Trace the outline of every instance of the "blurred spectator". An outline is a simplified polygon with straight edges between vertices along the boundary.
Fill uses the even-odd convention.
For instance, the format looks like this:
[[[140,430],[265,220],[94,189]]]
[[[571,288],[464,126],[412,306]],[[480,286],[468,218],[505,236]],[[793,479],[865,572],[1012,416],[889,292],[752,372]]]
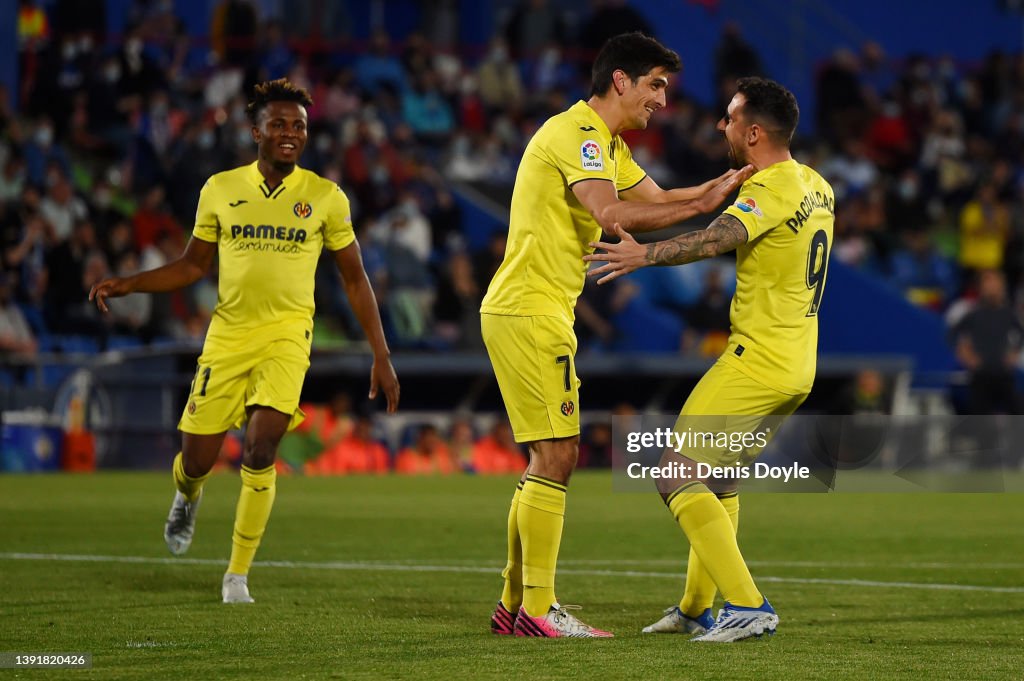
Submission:
[[[52,26],[55,35],[59,37],[64,36],[72,37],[80,42],[85,40],[102,42],[106,32],[107,4],[104,0],[57,0],[51,7]]]
[[[413,87],[404,92],[401,99],[403,120],[408,124],[419,141],[434,145],[442,143],[454,129],[454,116],[450,106],[438,90],[436,73],[432,70],[424,72],[414,79]]]
[[[138,27],[129,27],[118,55],[120,71],[118,85],[122,95],[131,98],[133,108],[137,108],[144,97],[154,90],[164,89],[166,85],[165,75],[151,55],[145,52],[143,37]]]
[[[1001,273],[993,270],[984,270],[979,275],[979,299],[977,304],[953,329],[951,334],[958,359],[970,373],[968,414],[1022,413],[1022,399],[1016,385],[1015,371],[1020,357],[1024,328],[1007,300],[1005,281]]]
[[[389,456],[386,447],[373,437],[373,421],[369,414],[364,413],[357,416],[350,433],[342,438],[337,444],[326,450],[318,457],[305,463],[305,472],[309,475],[347,474],[382,474],[388,471]]]
[[[304,420],[293,430],[285,434],[280,443],[278,450],[278,458],[286,462],[290,469],[302,471],[307,462],[311,462],[335,447],[352,432],[354,425],[353,416],[351,412],[352,401],[348,393],[338,392],[327,405],[303,403],[299,406],[305,415]]]
[[[515,56],[521,59],[535,56],[548,44],[564,42],[567,34],[567,25],[561,10],[551,6],[547,0],[521,0],[513,9],[505,27],[505,37]]]
[[[515,112],[521,108],[523,97],[523,86],[517,65],[511,60],[506,40],[495,36],[484,59],[480,64],[476,73],[481,98],[490,116],[498,112],[509,111]]]
[[[0,358],[10,355],[31,356],[35,355],[38,349],[38,343],[22,311],[14,301],[14,290],[13,283],[6,272],[0,272]]]
[[[57,167],[66,177],[70,176],[71,166],[68,155],[62,144],[55,139],[55,133],[52,121],[48,117],[44,116],[38,119],[30,137],[23,146],[22,151],[25,160],[28,182],[41,187],[46,181],[49,167]]]
[[[610,423],[599,422],[591,424],[584,429],[580,444],[577,468],[609,468],[612,464],[612,427]]]
[[[482,296],[473,276],[471,259],[464,251],[459,250],[451,254],[438,276],[437,296],[433,312],[436,323],[435,331],[439,338],[460,349],[480,349],[482,344],[479,320],[479,308]]]
[[[895,287],[899,289],[908,300],[922,306],[939,310],[954,297],[958,286],[956,270],[953,263],[936,251],[928,231],[921,229],[912,229],[903,233],[903,247],[893,253],[890,264],[891,270],[891,281]]]
[[[259,18],[257,11],[250,0],[224,0],[214,8],[211,30],[211,47],[223,60],[229,66],[246,68],[251,65],[256,45],[256,40]]]
[[[395,459],[395,473],[410,475],[450,474],[457,471],[455,463],[447,446],[439,436],[436,426],[429,424],[424,424],[419,429],[414,444],[402,450]]]
[[[884,376],[878,371],[874,369],[863,369],[858,371],[853,380],[839,394],[831,412],[836,415],[879,414],[890,414],[892,397],[890,389]]]
[[[58,170],[51,173],[52,180],[46,195],[40,202],[40,215],[51,225],[56,241],[65,241],[71,234],[75,223],[88,219],[89,213],[85,202],[75,195],[70,182]]]
[[[819,166],[819,171],[833,186],[837,200],[841,200],[849,195],[859,194],[865,191],[876,182],[879,176],[878,168],[870,159],[863,141],[858,138],[849,138],[841,142],[842,152],[832,157]]]
[[[980,184],[973,198],[964,207],[960,216],[960,265],[968,270],[980,270],[1001,269],[1007,242],[1011,234],[1011,214],[1008,206],[1000,200],[992,183],[987,181]]]
[[[589,54],[580,63],[588,65],[599,50],[608,39],[620,34],[638,31],[652,37],[656,37],[651,25],[637,9],[629,6],[627,0],[591,0],[592,12],[584,22],[579,32],[579,42]],[[589,80],[590,74],[588,68],[584,74]]]
[[[180,234],[181,229],[167,209],[165,202],[165,192],[163,186],[157,185],[148,190],[143,200],[138,207],[133,220],[134,239],[135,245],[142,252],[154,244],[163,233]]]
[[[892,94],[892,89],[895,83],[895,76],[896,68],[889,61],[882,46],[876,42],[868,41],[862,47],[860,58],[862,68],[861,79],[864,89],[864,94],[870,105],[874,108],[879,106],[884,99]]]
[[[432,240],[429,222],[423,214],[415,197],[404,193],[400,198],[397,206],[382,216],[375,226],[375,238],[390,245],[396,245],[406,249],[424,264],[431,258]]]
[[[557,43],[552,43],[544,47],[536,58],[526,61],[526,81],[527,91],[532,93],[534,106],[543,105],[544,99],[554,92],[566,92],[573,91],[576,73],[571,64],[563,60],[563,52]]]
[[[859,77],[859,66],[857,56],[847,49],[839,49],[818,75],[817,86],[818,93],[817,102],[818,130],[833,144],[838,144],[843,140],[861,135],[867,122],[868,110]]]
[[[752,46],[744,39],[739,24],[730,21],[723,27],[723,31],[714,53],[714,75],[719,97],[719,106],[723,111],[735,90],[735,81],[743,77],[764,75],[760,58]]]
[[[386,31],[376,30],[372,36],[369,50],[361,55],[356,61],[354,67],[356,83],[365,95],[371,97],[375,96],[381,88],[387,87],[397,94],[405,90],[406,77],[400,60],[390,53],[390,39]]]
[[[613,319],[638,294],[639,290],[636,284],[624,279],[616,279],[607,284],[598,285],[594,279],[588,277],[575,307],[576,321],[575,327],[581,351],[604,350],[612,350],[618,334]]]
[[[725,286],[721,269],[716,266],[706,269],[702,292],[699,298],[686,314],[686,319],[689,325],[684,331],[683,343],[685,352],[695,350],[703,357],[717,357],[726,349],[730,328],[730,313],[732,296]]]
[[[504,419],[499,419],[488,434],[478,440],[473,449],[472,459],[474,471],[479,474],[520,474],[526,469],[527,461],[520,447],[515,441],[509,422]]]
[[[264,32],[261,49],[258,58],[259,71],[256,80],[261,81],[278,79],[287,76],[295,63],[295,57],[285,41],[284,30],[280,21],[274,20],[268,22],[264,27]]]
[[[458,416],[449,429],[449,443],[452,459],[463,472],[474,472],[473,464],[474,436],[473,426],[469,417]]]
[[[50,250],[46,257],[46,267],[49,274],[49,283],[46,300],[46,317],[49,328],[55,332],[72,333],[87,333],[94,325],[90,323],[82,324],[82,305],[88,293],[88,289],[83,290],[83,285],[86,275],[86,262],[98,246],[93,225],[88,219],[76,222],[70,236]]]
[[[149,325],[152,308],[152,295],[147,293],[133,293],[119,299],[115,305],[111,306],[110,319],[114,322],[114,332],[134,336],[142,336],[145,328]],[[123,277],[134,275],[140,271],[138,257],[132,250],[122,254],[116,262],[116,276]]]

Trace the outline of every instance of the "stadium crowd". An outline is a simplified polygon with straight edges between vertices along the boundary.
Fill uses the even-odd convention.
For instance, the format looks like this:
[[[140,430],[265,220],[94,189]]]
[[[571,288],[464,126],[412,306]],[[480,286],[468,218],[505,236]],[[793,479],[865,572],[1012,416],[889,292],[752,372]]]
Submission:
[[[310,15],[311,2],[295,2],[286,23],[244,0],[223,0],[215,11],[207,39],[185,33],[171,3],[135,1],[123,36],[106,37],[103,2],[56,2],[45,11],[29,0],[20,3],[19,87],[0,96],[0,352],[26,354],[48,350],[91,350],[202,337],[216,298],[216,279],[206,279],[184,293],[129,296],[103,316],[85,299],[91,285],[111,273],[125,274],[159,265],[179,255],[190,233],[198,193],[208,175],[252,161],[255,153],[243,107],[257,80],[286,76],[313,92],[309,142],[301,164],[339,183],[351,198],[363,255],[394,347],[434,350],[477,349],[479,301],[504,252],[504,234],[494,233],[486,247],[472,250],[464,228],[459,186],[510,186],[523,148],[540,122],[588,93],[588,62],[604,38],[627,29],[653,30],[642,15],[620,2],[595,3],[593,13],[575,27],[545,2],[521,2],[483,49],[456,42],[451,3],[436,3],[424,13],[422,29],[397,42],[380,30],[365,44],[351,39],[343,3],[329,3],[330,17]],[[915,303],[960,317],[974,298],[978,272],[1000,270],[1014,301],[1024,273],[1021,220],[1009,207],[1022,199],[1024,119],[1024,59],[995,52],[978,65],[922,56],[892,61],[873,43],[856,53],[842,49],[818,69],[815,131],[794,146],[801,161],[819,169],[837,190],[836,258],[875,274]],[[714,356],[728,333],[731,262],[717,261],[606,287],[587,286],[577,311],[581,350],[666,350]],[[663,186],[696,184],[725,170],[726,148],[715,127],[725,103],[705,107],[676,86],[670,105],[647,130],[626,135],[637,160]],[[315,344],[351,342],[359,333],[333,267],[319,272]],[[765,75],[756,51],[734,26],[725,29],[714,57],[716,81],[725,94],[739,75]]]

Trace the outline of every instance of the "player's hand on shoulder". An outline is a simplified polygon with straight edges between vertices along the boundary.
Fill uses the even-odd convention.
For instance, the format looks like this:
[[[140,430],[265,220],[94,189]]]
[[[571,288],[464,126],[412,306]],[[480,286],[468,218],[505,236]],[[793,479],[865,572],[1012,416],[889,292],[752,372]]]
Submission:
[[[379,390],[384,392],[387,403],[387,413],[395,413],[398,407],[400,395],[400,385],[395,371],[388,357],[375,358],[371,371],[371,383],[368,397],[372,400],[376,398]]]
[[[89,295],[89,300],[96,302],[98,308],[103,312],[108,312],[109,310],[105,302],[107,298],[112,298],[125,296],[132,292],[128,280],[124,278],[116,277],[103,280],[91,288]]]
[[[706,213],[714,210],[731,194],[755,173],[753,166],[748,165],[740,169],[723,175],[701,198],[697,200],[700,211]]]

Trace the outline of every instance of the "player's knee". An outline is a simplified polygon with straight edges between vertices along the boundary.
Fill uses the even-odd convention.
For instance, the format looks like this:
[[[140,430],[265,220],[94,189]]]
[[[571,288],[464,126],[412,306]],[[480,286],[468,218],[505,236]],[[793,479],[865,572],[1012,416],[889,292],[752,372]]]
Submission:
[[[267,468],[274,465],[276,455],[277,443],[268,438],[259,437],[246,442],[243,454],[243,464],[252,469],[259,470]]]
[[[538,475],[552,479],[563,484],[567,484],[577,462],[579,437],[557,439],[530,443],[531,463],[530,470]]]

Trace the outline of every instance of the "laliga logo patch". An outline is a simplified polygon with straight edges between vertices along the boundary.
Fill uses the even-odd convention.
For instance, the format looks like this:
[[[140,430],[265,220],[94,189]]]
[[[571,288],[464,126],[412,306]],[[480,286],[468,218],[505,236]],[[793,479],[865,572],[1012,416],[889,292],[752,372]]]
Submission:
[[[561,413],[565,416],[570,416],[574,413],[575,409],[573,401],[568,400],[561,403]]]
[[[309,218],[312,213],[312,208],[310,204],[303,202],[297,202],[293,207],[293,211],[296,216],[302,218]]]
[[[752,213],[760,218],[764,215],[757,205],[755,199],[748,197],[744,198],[740,198],[734,206],[746,213]]]
[[[603,153],[599,144],[593,140],[585,140],[581,146],[581,165],[584,170],[588,170],[603,171]]]

